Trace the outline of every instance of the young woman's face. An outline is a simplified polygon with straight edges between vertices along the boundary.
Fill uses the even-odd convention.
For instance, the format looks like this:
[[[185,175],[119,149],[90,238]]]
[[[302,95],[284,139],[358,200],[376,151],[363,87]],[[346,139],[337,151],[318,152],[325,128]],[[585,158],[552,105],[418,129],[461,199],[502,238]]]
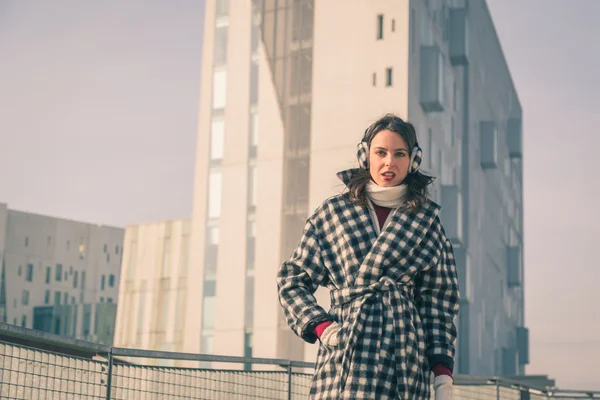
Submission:
[[[410,155],[407,143],[400,134],[386,130],[377,133],[370,143],[369,158],[370,174],[375,183],[383,187],[392,187],[401,184],[407,175],[410,161]]]

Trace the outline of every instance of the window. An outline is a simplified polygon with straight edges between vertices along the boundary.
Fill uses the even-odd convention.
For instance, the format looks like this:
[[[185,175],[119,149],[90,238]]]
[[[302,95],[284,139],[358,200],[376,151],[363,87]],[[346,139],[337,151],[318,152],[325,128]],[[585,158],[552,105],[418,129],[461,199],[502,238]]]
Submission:
[[[29,303],[29,291],[27,290],[23,290],[22,293],[22,305],[28,305]]]
[[[258,79],[259,81],[258,72],[258,64],[256,61],[252,61],[251,65],[250,74],[250,104],[256,104],[258,101]]]
[[[454,81],[453,84],[453,103],[454,109],[456,112],[458,104],[457,103],[457,98],[456,81]]]
[[[75,304],[76,303],[76,299],[73,295],[71,298],[71,304]]]
[[[73,288],[77,288],[78,282],[78,271],[75,271],[74,273],[73,284]]]
[[[180,261],[181,259],[180,271],[181,271],[180,275],[184,277],[187,276],[187,273],[189,261],[189,253],[190,237],[191,236],[187,235],[182,237],[181,252]]]
[[[250,116],[249,139],[249,144],[251,148],[256,148],[258,145],[259,136],[258,127],[258,113],[256,109],[254,109],[250,111]]]
[[[214,297],[216,294],[216,281],[213,279],[208,280],[207,278],[204,283],[204,291],[203,296],[206,297]]]
[[[159,325],[159,330],[163,331],[167,329],[169,320],[169,305],[170,295],[169,291],[163,291],[161,298],[160,314]]]
[[[137,253],[137,242],[134,240],[132,240],[130,245],[129,254],[128,274],[128,278],[129,280],[133,280],[135,276],[136,261]]]
[[[119,253],[119,247],[117,244],[115,247],[115,255],[118,255]]]
[[[66,244],[66,250],[69,251],[70,249],[70,241],[67,241]]]
[[[56,264],[55,276],[55,280],[57,281],[61,281],[62,279],[62,264]]]
[[[215,28],[214,45],[214,58],[213,62],[215,66],[225,65],[227,61],[227,52],[228,32],[228,28],[227,24],[222,26],[218,26]]]
[[[79,257],[80,259],[84,259],[85,255],[85,245],[84,238],[80,238],[79,249]]]
[[[54,305],[60,305],[61,297],[61,292],[57,291],[54,296]]]
[[[392,85],[393,72],[392,68],[387,68],[386,71],[386,85],[387,87],[391,87]]]
[[[47,245],[50,246],[52,242],[52,240],[51,236],[48,236],[47,239]]]
[[[208,205],[208,212],[209,218],[219,218],[221,213],[222,182],[222,172],[218,169],[212,169],[209,176]]]
[[[212,120],[211,128],[210,145],[210,157],[211,161],[221,160],[223,158],[224,148],[224,128],[225,124],[223,116],[215,116]]]
[[[162,260],[161,277],[166,277],[168,276],[168,272],[170,255],[170,239],[169,237],[165,237],[163,241],[163,255]]]
[[[29,245],[29,238],[27,237],[25,237],[25,247],[28,247]]]
[[[216,274],[217,263],[218,253],[219,237],[220,231],[218,226],[213,226],[207,228],[207,241],[205,255],[205,273],[207,276]]]
[[[310,40],[313,34],[314,16],[314,1],[294,1],[292,5],[292,40],[296,41],[301,40]]]
[[[215,318],[216,302],[216,297],[204,297],[203,301],[202,324],[202,329],[205,330],[210,329],[214,329]]]
[[[27,319],[26,315],[23,315],[22,318],[21,327],[26,328],[27,326]]]
[[[109,297],[108,296],[106,300],[108,304],[109,303],[112,303],[113,301],[113,299]]]
[[[68,304],[68,293],[65,292],[63,295],[63,304],[66,305]]]
[[[107,264],[110,263],[110,253],[106,253],[106,260]]]
[[[145,306],[146,288],[146,282],[144,279],[140,284],[139,303],[138,308],[137,329],[137,333],[139,334],[143,333],[144,323]]]
[[[109,276],[109,287],[113,288],[115,284],[115,275],[111,274]]]
[[[410,15],[410,19],[409,23],[410,27],[410,48],[411,52],[413,52],[415,47],[415,37],[416,33],[415,28],[415,10],[411,8]]]
[[[104,303],[104,298],[102,297],[100,297],[100,303]]]
[[[228,12],[229,0],[216,0],[216,16],[219,17],[223,16],[227,16]]]
[[[227,74],[226,70],[218,70],[214,72],[213,79],[213,109],[224,109],[226,102],[227,78]]]
[[[310,93],[312,89],[312,70],[313,60],[312,49],[301,49],[291,53],[290,57],[291,63],[290,94],[293,95],[297,95],[305,93]]]
[[[50,291],[48,290],[46,290],[44,296],[44,304],[46,304],[46,305],[50,303]]]
[[[246,278],[245,285],[245,322],[246,326],[253,326],[254,312],[254,276],[249,276]]]
[[[247,270],[249,271],[253,270],[255,261],[255,249],[256,227],[256,221],[248,221],[247,232],[246,262]]]
[[[22,276],[22,267],[23,266],[19,265],[18,270],[18,276]]]
[[[381,14],[377,16],[377,39],[383,39],[383,24],[384,16]]]
[[[106,253],[108,248],[107,244],[104,244],[103,252]]]
[[[248,207],[250,210],[254,210],[256,206],[257,202],[257,170],[256,165],[250,165],[248,171]]]
[[[251,50],[253,53],[258,49],[259,37],[259,28],[257,20],[256,22],[256,17],[252,17],[251,36]]]
[[[46,268],[46,272],[45,283],[48,284],[50,283],[51,279],[51,267],[47,266]]]
[[[201,352],[204,354],[212,354],[214,350],[214,336],[211,334],[202,334],[201,339]]]
[[[30,282],[33,280],[34,266],[33,264],[27,264],[27,271],[25,280]]]
[[[176,291],[176,305],[175,328],[175,332],[182,332],[184,324],[185,304],[186,294],[185,290],[180,289]]]
[[[91,304],[85,304],[83,307],[83,327],[82,332],[84,337],[86,337],[90,334],[91,326]]]
[[[85,289],[85,284],[86,272],[84,271],[82,271],[81,276],[81,286],[79,286],[83,289]]]
[[[104,290],[105,286],[105,275],[102,275],[101,278],[100,290]]]

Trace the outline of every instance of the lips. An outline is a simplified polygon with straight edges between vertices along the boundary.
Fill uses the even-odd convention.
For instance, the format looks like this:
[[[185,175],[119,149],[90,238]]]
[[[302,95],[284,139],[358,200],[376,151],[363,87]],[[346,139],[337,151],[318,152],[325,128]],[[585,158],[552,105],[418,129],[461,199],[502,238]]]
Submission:
[[[395,173],[391,172],[385,172],[387,173],[383,173],[382,176],[384,180],[389,181],[393,180],[395,177],[396,176]]]

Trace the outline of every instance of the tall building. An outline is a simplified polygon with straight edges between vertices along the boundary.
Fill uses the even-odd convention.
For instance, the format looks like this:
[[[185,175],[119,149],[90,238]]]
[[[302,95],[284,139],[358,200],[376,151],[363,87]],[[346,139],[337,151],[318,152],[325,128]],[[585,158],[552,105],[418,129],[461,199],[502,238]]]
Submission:
[[[196,289],[197,284],[188,279],[188,258],[190,246],[190,220],[175,220],[171,221],[128,226],[125,231],[123,259],[114,345],[118,347],[151,349],[166,351],[184,351],[183,342],[186,308],[191,308],[199,315],[198,305],[187,303],[188,295]],[[148,363],[166,364],[157,360],[147,360]]]
[[[11,210],[4,204],[0,204],[0,257],[2,264],[0,279],[0,321],[25,327],[104,344],[112,344],[114,331],[123,239],[123,229],[101,226]]]
[[[317,345],[306,345],[288,329],[278,302],[275,281],[277,269],[296,247],[308,215],[326,198],[344,189],[335,172],[356,166],[355,151],[366,127],[384,113],[394,112],[414,123],[425,155],[423,168],[437,177],[432,198],[443,206],[442,219],[447,232],[454,244],[462,293],[456,372],[486,375],[513,375],[523,373],[528,360],[527,335],[523,316],[521,107],[485,1],[451,0],[207,0],[195,175],[185,315],[179,349],[188,352],[315,360]],[[316,296],[324,307],[328,308],[328,294],[320,289]],[[136,307],[126,307],[131,316]]]

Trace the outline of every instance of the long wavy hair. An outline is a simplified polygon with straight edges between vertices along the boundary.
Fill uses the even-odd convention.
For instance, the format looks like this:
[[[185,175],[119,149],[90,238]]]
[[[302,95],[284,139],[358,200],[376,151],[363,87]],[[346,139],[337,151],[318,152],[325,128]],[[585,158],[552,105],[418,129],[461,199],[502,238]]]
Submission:
[[[365,132],[363,139],[370,147],[373,138],[380,132],[386,130],[399,134],[406,142],[411,153],[417,143],[416,131],[412,124],[403,120],[399,117],[393,114],[387,114],[374,122]],[[417,212],[429,200],[430,196],[428,186],[436,179],[431,176],[425,175],[418,170],[408,174],[402,183],[407,185],[407,190],[406,199],[404,203],[400,208],[406,211]],[[371,179],[370,170],[360,168],[358,173],[354,174],[347,185],[351,200],[356,203],[365,206],[367,205],[366,186]]]

